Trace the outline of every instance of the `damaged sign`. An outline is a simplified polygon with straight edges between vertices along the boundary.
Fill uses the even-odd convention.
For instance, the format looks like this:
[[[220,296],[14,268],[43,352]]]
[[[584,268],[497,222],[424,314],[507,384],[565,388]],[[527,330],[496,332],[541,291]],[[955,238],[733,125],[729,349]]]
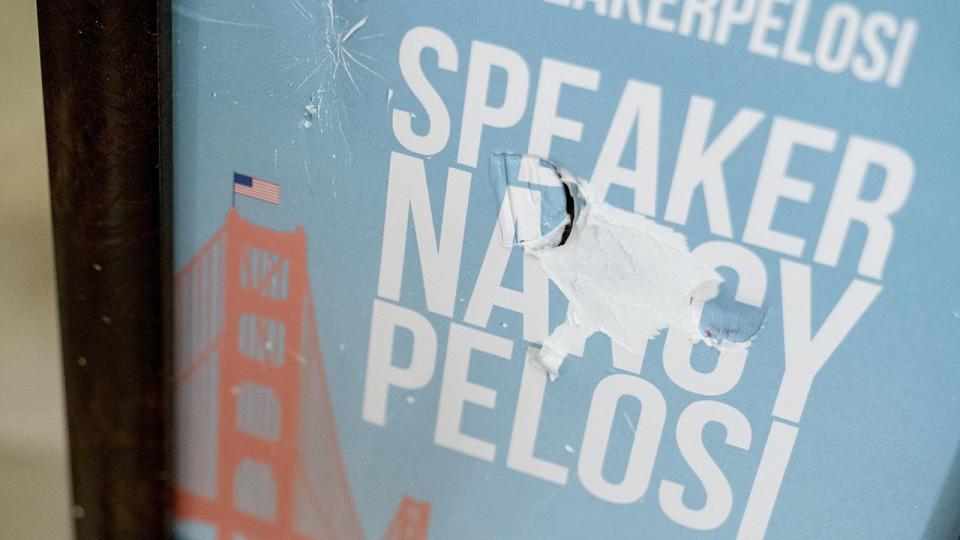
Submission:
[[[500,225],[501,234],[512,230],[517,243],[538,260],[547,274],[569,301],[565,321],[547,337],[533,359],[555,379],[566,356],[595,332],[602,332],[633,354],[641,354],[649,340],[668,327],[677,329],[693,343],[703,340],[713,347],[726,349],[747,346],[762,324],[762,310],[741,305],[729,297],[716,298],[722,278],[714,269],[691,253],[684,235],[647,217],[618,208],[603,201],[587,183],[540,157],[496,152],[491,159],[491,174],[498,194],[505,199]]]

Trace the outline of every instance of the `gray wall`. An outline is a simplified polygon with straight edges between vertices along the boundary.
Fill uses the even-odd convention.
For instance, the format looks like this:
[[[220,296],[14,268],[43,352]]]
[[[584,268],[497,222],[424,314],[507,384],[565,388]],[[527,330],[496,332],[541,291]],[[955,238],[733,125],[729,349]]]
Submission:
[[[70,537],[66,451],[50,217],[43,124],[35,0],[4,0],[0,18],[0,537],[6,540],[65,539]]]

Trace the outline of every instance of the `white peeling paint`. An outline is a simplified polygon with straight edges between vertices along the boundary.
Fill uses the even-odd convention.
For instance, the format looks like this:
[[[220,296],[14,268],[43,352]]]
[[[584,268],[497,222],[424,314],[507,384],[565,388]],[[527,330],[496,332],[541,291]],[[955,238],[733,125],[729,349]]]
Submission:
[[[523,248],[538,260],[547,274],[569,300],[566,320],[547,338],[535,359],[555,380],[559,369],[570,350],[579,350],[583,341],[595,332],[602,332],[629,351],[640,354],[647,342],[667,326],[682,331],[694,342],[702,340],[698,325],[702,304],[716,295],[723,278],[710,267],[692,255],[682,234],[641,215],[625,211],[605,203],[591,190],[592,186],[561,170],[559,180],[577,191],[585,204],[576,216],[569,237],[563,245],[555,246],[553,242],[524,242]]]

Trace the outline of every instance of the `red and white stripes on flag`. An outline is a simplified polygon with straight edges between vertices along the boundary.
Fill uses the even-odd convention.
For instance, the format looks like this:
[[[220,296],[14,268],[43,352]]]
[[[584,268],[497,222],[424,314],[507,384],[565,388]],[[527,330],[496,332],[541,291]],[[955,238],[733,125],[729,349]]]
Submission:
[[[280,185],[258,178],[244,175],[234,172],[233,193],[253,198],[277,205],[280,203]]]

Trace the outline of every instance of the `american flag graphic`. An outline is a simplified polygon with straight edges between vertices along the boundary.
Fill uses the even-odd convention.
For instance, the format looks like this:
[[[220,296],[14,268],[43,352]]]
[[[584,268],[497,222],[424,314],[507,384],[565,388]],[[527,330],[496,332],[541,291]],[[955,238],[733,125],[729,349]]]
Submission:
[[[280,185],[258,178],[244,175],[234,172],[234,193],[245,196],[250,197],[274,204],[280,204]]]

